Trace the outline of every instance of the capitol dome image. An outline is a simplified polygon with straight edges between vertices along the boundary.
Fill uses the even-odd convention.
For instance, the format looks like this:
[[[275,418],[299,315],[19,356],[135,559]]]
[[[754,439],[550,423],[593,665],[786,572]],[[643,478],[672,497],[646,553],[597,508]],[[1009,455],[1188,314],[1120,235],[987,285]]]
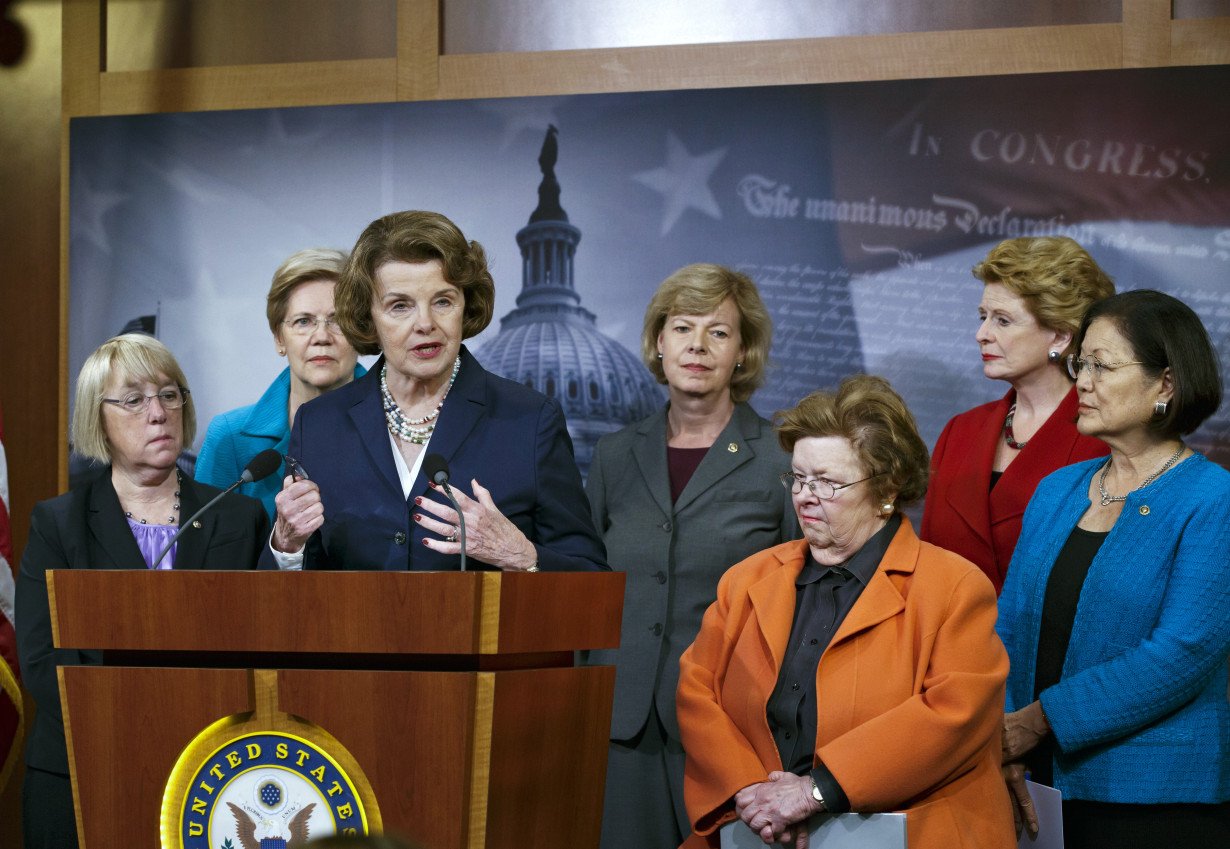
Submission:
[[[544,176],[538,189],[539,204],[516,237],[522,256],[522,289],[516,300],[517,307],[501,319],[499,332],[475,353],[485,369],[543,392],[561,403],[582,475],[587,475],[597,439],[651,414],[664,404],[665,394],[635,353],[597,329],[595,315],[583,307],[574,281],[574,258],[581,235],[560,204],[560,186],[553,171],[558,153],[557,129],[549,128],[538,160]]]

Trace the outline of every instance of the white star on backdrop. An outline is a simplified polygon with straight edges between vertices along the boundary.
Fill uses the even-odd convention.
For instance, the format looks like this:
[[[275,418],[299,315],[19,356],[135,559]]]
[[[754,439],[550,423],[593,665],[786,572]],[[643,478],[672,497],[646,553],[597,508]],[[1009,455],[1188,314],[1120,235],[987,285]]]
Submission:
[[[727,148],[723,147],[698,156],[692,156],[672,131],[667,133],[667,163],[661,167],[633,175],[632,179],[662,194],[665,201],[660,235],[665,236],[672,228],[680,216],[688,209],[695,209],[715,219],[722,219],[721,210],[708,184],[709,178],[727,154]]]

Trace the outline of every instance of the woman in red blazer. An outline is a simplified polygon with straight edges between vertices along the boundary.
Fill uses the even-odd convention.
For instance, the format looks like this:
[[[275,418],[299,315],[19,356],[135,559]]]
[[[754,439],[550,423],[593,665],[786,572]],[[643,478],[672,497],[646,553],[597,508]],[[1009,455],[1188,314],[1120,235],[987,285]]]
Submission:
[[[982,568],[999,593],[1020,531],[1024,510],[1040,479],[1060,467],[1108,453],[1105,443],[1079,434],[1075,428],[1076,395],[1063,363],[1083,317],[1092,304],[1115,293],[1113,283],[1081,245],[1066,237],[1015,238],[998,244],[972,271],[985,285],[979,309],[980,326],[976,335],[986,377],[1007,381],[1012,387],[1003,398],[953,417],[945,427],[932,454],[932,472],[920,532],[921,539],[962,555]]]

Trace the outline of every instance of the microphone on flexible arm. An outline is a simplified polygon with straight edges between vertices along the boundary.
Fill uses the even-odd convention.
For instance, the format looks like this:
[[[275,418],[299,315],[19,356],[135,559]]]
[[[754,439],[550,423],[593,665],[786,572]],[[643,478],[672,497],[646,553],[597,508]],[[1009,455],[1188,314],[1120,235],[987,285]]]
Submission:
[[[460,542],[460,571],[466,571],[466,536],[464,515],[449,485],[450,474],[447,461],[438,453],[430,453],[423,459],[423,474],[432,482],[438,485],[452,504],[458,515],[458,538]]]
[[[266,449],[255,456],[248,464],[238,480],[211,500],[188,519],[182,523],[180,527],[159,553],[151,568],[156,569],[174,544],[187,529],[193,526],[193,522],[212,507],[225,496],[243,484],[262,480],[275,472],[282,465],[282,454],[275,449]]]

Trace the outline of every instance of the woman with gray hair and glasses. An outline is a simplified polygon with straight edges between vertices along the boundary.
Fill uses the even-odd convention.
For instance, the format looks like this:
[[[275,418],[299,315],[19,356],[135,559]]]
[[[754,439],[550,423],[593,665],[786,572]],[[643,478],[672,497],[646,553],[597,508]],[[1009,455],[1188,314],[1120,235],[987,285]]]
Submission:
[[[180,528],[180,523],[220,493],[216,488],[182,477],[175,463],[182,449],[195,436],[195,411],[185,375],[169,350],[155,338],[130,333],[108,340],[88,357],[78,377],[71,433],[76,452],[105,464],[103,470],[69,492],[35,506],[16,587],[16,633],[23,681],[38,707],[27,741],[23,804],[23,826],[26,849],[67,849],[78,845],[56,666],[100,663],[99,652],[54,648],[46,573],[54,569],[251,569],[269,533],[269,520],[258,501],[230,493],[204,515],[158,561],[158,554]]]

